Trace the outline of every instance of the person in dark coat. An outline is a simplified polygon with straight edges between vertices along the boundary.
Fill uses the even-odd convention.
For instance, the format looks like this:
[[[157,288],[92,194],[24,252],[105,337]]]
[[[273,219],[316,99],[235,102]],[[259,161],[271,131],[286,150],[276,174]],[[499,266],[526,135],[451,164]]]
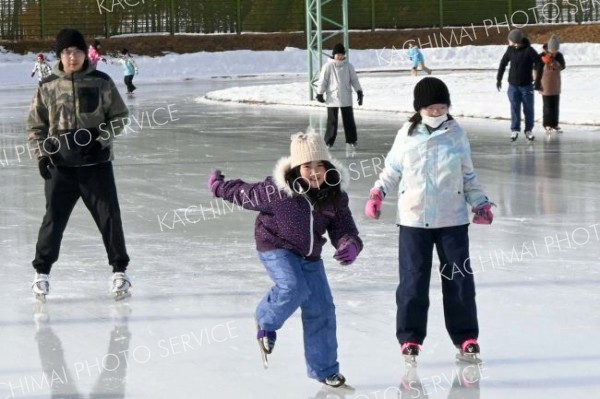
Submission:
[[[509,45],[501,59],[497,74],[497,82],[496,86],[499,92],[502,87],[502,81],[505,70],[510,62],[510,68],[508,78],[509,87],[507,92],[511,107],[511,140],[515,142],[521,129],[521,106],[525,117],[525,123],[524,134],[528,140],[533,141],[534,139],[533,131],[534,123],[534,89],[539,90],[541,86],[540,83],[543,71],[543,65],[539,55],[531,46],[529,41],[520,29],[514,29],[509,32],[508,37]],[[536,71],[534,84],[533,71]]]
[[[337,161],[332,158],[322,137],[314,133],[300,133],[292,136],[291,155],[280,159],[275,167],[273,175],[258,183],[247,183],[241,180],[226,180],[219,170],[212,171],[207,186],[213,194],[246,209],[259,211],[255,226],[255,239],[259,256],[269,276],[275,284],[258,305],[255,315],[258,327],[257,338],[263,354],[270,354],[275,346],[276,332],[299,307],[302,312],[305,354],[308,376],[332,387],[339,387],[345,384],[345,378],[340,374],[337,355],[336,320],[333,298],[327,279],[321,254],[327,233],[336,250],[334,258],[344,265],[353,263],[362,249],[363,245],[348,205],[349,201],[348,194],[344,191],[349,179],[346,169]]]
[[[559,51],[559,41],[556,35],[552,35],[546,46],[546,51],[541,53],[540,55],[544,68],[542,77],[540,94],[542,95],[543,103],[543,125],[548,133],[556,132],[563,133],[559,125],[559,108],[561,88],[561,71],[566,68],[565,60],[563,54]]]

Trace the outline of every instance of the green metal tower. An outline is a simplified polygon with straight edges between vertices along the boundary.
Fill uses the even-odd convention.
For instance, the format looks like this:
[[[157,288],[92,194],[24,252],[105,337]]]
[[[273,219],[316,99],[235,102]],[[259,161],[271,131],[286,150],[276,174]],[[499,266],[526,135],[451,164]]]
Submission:
[[[309,100],[313,100],[313,90],[318,80],[320,71],[323,64],[323,42],[339,34],[343,34],[343,44],[347,50],[346,57],[349,57],[348,18],[348,0],[306,0],[306,29],[308,65]],[[342,8],[342,23],[338,22],[323,15],[322,6],[334,2],[339,2]],[[324,33],[322,27],[324,21],[334,26],[336,29]]]

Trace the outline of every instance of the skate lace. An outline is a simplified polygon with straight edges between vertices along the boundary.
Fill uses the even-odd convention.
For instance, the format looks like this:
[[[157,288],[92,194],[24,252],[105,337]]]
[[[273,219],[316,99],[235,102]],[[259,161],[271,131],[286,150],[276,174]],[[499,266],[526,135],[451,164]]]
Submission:
[[[475,350],[478,348],[478,343],[476,339],[467,339],[462,343],[461,348],[464,353],[475,353],[479,351]]]
[[[121,290],[129,288],[131,285],[127,277],[124,273],[119,273],[121,274],[116,274],[113,279],[113,290]]]
[[[328,386],[338,387],[344,384],[345,382],[345,377],[339,373],[335,373],[325,379],[325,384],[330,385]]]
[[[49,285],[48,281],[44,280],[42,281],[38,281],[34,283],[34,290],[41,293],[47,293],[49,290]]]
[[[407,355],[418,355],[420,349],[420,345],[416,343],[412,342],[406,342],[402,344],[401,349],[402,354]]]

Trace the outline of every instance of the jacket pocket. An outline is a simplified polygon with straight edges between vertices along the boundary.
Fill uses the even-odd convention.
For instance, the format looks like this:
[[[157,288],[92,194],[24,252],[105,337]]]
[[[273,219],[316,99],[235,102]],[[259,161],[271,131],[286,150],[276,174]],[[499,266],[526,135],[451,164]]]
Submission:
[[[82,87],[78,89],[79,113],[91,113],[95,111],[98,107],[100,102],[100,97],[99,88],[95,87]]]

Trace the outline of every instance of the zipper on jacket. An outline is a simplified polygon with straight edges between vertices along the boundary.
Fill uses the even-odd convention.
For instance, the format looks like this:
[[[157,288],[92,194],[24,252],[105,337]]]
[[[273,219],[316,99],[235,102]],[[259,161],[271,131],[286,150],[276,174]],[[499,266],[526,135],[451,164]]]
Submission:
[[[77,111],[78,113],[76,106],[76,94],[74,77],[74,73],[72,73],[71,76],[72,89],[73,103],[73,107],[74,113],[73,111],[74,121],[75,131],[79,130],[78,129],[77,122]]]
[[[310,209],[310,221],[309,226],[310,230],[309,235],[310,233],[310,242],[309,249],[308,253],[304,256],[309,256],[312,254],[314,245],[314,237],[313,233],[314,219],[313,215],[314,207],[313,205],[308,198],[304,195],[303,194],[303,198],[308,202]]]

